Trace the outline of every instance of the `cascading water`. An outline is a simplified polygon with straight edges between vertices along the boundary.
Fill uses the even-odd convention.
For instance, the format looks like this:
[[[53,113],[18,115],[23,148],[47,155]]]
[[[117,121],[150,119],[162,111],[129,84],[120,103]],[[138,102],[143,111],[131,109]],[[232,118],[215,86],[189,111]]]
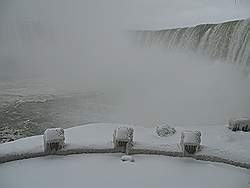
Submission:
[[[161,46],[169,48],[177,48],[186,49],[201,53],[208,56],[213,59],[218,59],[232,63],[243,65],[250,65],[250,19],[244,19],[246,20],[241,20],[226,22],[218,24],[206,24],[198,25],[194,27],[190,27],[173,29],[159,30],[152,30],[136,31],[136,41],[140,43],[143,46]]]

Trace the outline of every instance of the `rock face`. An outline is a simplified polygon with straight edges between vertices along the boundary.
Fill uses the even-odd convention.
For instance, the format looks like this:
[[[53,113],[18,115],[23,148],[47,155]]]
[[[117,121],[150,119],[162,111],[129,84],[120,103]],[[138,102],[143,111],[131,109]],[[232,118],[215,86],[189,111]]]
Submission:
[[[232,130],[233,131],[250,131],[250,120],[249,118],[245,118],[241,117],[243,118],[237,118],[231,119],[229,120],[229,124],[228,128]]]
[[[63,128],[51,128],[53,129],[48,129],[45,131],[43,136],[44,140],[44,152],[47,153],[51,153],[55,152],[64,147],[64,142],[65,138],[64,136],[64,132]]]
[[[173,128],[167,125],[162,125],[164,126],[157,126],[156,128],[156,132],[158,136],[163,137],[170,136],[176,133],[176,130]]]
[[[181,140],[180,144],[182,148],[183,154],[185,156],[189,154],[193,154],[197,151],[199,150],[201,141],[201,132],[199,131],[183,131],[181,134]]]

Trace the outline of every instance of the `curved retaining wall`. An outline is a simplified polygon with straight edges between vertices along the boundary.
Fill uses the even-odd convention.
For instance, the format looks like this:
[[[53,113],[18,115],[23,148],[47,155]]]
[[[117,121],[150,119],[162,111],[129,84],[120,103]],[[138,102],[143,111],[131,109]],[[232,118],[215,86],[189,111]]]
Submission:
[[[0,156],[0,164],[17,160],[20,160],[32,158],[43,157],[51,155],[68,155],[75,154],[92,153],[117,153],[122,151],[120,151],[115,149],[109,148],[111,149],[103,149],[87,148],[81,149],[82,148],[78,149],[65,149],[58,151],[57,152],[53,154],[49,154],[44,152],[24,153],[20,154],[9,154],[2,156]]]
[[[227,164],[248,169],[250,169],[250,164],[248,163],[241,162],[228,159],[216,156],[208,155],[204,155],[197,154],[193,155],[189,155],[188,157],[198,160],[214,162],[218,162]],[[157,150],[138,149],[137,149],[131,152],[131,154],[143,154],[160,155],[176,157],[184,157],[182,152],[163,151]]]
[[[55,153],[55,154],[52,155],[65,155],[80,154],[89,153],[87,154],[96,153],[114,153],[125,152],[120,149],[108,148],[101,149],[97,148],[80,148],[78,149],[64,149]],[[205,161],[218,162],[227,164],[232,165],[237,167],[241,167],[246,169],[250,169],[250,164],[248,163],[241,162],[228,159],[216,156],[195,154],[196,155],[190,155],[189,157],[193,158],[193,159]],[[35,152],[33,153],[13,154],[6,155],[2,156],[0,156],[0,164],[17,160],[27,159],[31,158],[42,157],[46,156],[51,155],[44,152]],[[174,151],[155,150],[149,149],[132,149],[130,153],[135,155],[136,154],[160,155],[176,157],[183,157],[183,156],[182,152]]]

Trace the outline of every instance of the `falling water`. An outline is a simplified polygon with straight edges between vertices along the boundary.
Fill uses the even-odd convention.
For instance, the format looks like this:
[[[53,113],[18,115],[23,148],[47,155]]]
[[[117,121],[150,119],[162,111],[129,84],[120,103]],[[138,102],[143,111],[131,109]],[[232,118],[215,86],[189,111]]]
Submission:
[[[136,31],[136,41],[140,43],[143,46],[156,46],[154,45],[162,46],[168,48],[177,48],[186,49],[201,53],[213,59],[218,59],[232,63],[243,65],[250,65],[250,19],[244,19],[246,20],[241,20],[226,22],[218,24],[206,24],[198,25],[194,27],[190,27],[173,29],[159,30],[152,30]]]

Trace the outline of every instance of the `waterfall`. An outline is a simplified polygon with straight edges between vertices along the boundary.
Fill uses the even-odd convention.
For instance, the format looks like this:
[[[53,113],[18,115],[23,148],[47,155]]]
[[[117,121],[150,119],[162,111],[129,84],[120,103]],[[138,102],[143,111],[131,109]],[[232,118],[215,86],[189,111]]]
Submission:
[[[195,52],[201,53],[213,59],[218,59],[232,63],[244,65],[250,65],[250,19],[243,20],[239,20],[226,22],[218,24],[206,24],[198,25],[194,27],[190,27],[173,29],[157,30],[150,30],[136,31],[136,42],[144,46],[150,47],[151,46],[161,46],[167,48],[178,48],[191,50]]]

